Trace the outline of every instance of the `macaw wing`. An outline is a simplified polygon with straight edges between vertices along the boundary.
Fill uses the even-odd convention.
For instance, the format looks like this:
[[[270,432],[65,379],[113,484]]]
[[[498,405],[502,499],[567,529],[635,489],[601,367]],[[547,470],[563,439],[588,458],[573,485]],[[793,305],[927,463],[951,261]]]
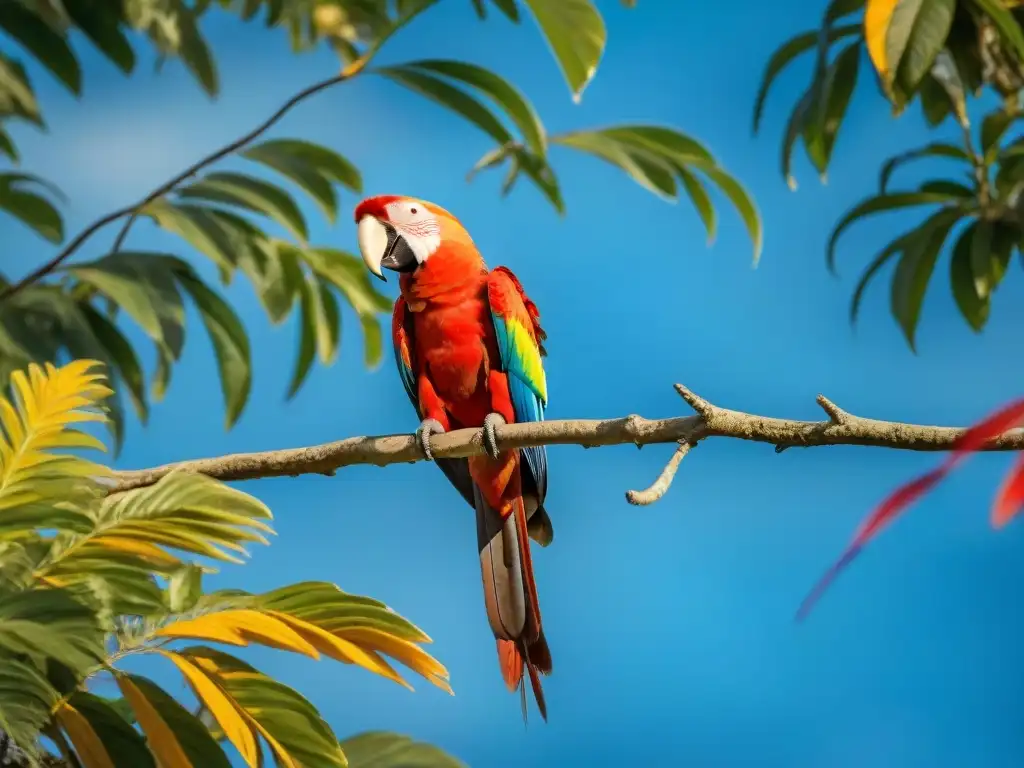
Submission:
[[[423,417],[419,404],[413,341],[413,324],[411,315],[407,311],[405,299],[400,296],[395,303],[392,320],[392,337],[396,363],[400,377],[407,394],[419,417]],[[467,459],[437,458],[435,462],[451,483],[472,508],[474,505],[473,484]]]
[[[546,336],[539,324],[539,311],[525,294],[519,281],[511,271],[504,267],[498,267],[491,271],[488,281],[488,297],[491,315],[495,330],[502,369],[506,372],[516,422],[543,421],[547,399],[546,378],[542,360],[546,353],[542,343]],[[539,504],[543,506],[547,488],[547,463],[545,447],[539,446],[520,450],[537,491]]]

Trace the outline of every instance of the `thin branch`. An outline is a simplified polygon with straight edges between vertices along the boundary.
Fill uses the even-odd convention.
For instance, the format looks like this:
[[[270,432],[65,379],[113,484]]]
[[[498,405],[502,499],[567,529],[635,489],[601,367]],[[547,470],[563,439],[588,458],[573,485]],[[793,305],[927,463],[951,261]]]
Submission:
[[[128,220],[120,231],[113,245],[112,252],[118,252],[143,207],[171,191],[179,184],[230,154],[240,149],[266,132],[296,106],[312,96],[353,77],[364,69],[368,59],[364,56],[338,74],[313,84],[293,95],[268,118],[252,130],[203,158],[155,189],[139,202],[105,215],[89,225],[52,259],[18,282],[0,291],[0,302],[28,287],[54,271],[76,252],[90,237],[105,226],[126,216]]]
[[[643,491],[631,490],[627,491],[625,495],[628,502],[634,505],[649,505],[661,499],[668,490],[682,461],[692,447],[692,443],[681,443],[676,449],[668,462],[654,483]]]
[[[675,389],[700,413],[696,416],[655,419],[647,419],[636,415],[606,420],[559,420],[503,425],[495,430],[500,450],[545,445],[578,445],[584,447],[630,444],[638,445],[676,443],[694,444],[714,436],[789,446],[860,445],[919,451],[948,451],[965,430],[961,428],[918,425],[863,418],[841,411],[844,421],[802,421],[761,416],[717,407],[678,384]],[[425,458],[413,434],[355,437],[310,447],[231,455],[175,463],[148,469],[117,472],[110,492],[119,492],[150,485],[174,470],[196,472],[224,481],[311,474],[333,475],[338,468],[360,464],[385,465],[416,462]],[[432,438],[431,445],[435,458],[466,457],[483,453],[481,429],[460,429]],[[1024,430],[1011,430],[982,448],[989,451],[1024,451]]]

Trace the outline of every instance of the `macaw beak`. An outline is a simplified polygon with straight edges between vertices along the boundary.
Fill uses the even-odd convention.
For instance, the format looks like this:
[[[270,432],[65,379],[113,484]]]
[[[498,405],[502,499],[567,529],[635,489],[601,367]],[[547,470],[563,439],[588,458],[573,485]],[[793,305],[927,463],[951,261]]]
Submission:
[[[418,264],[416,257],[406,241],[391,224],[371,215],[365,215],[357,224],[357,240],[363,260],[367,267],[376,277],[386,282],[382,269],[388,269],[398,272],[412,271]]]

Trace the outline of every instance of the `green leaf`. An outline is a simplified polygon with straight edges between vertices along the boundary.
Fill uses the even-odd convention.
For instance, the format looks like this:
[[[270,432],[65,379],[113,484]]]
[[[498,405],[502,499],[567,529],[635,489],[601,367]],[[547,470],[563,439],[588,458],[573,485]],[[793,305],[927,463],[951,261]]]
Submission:
[[[317,288],[320,307],[323,323],[318,327],[317,342],[317,350],[319,359],[325,364],[331,364],[336,359],[340,341],[341,325],[341,316],[337,298],[325,280],[317,280]]]
[[[819,31],[813,30],[792,38],[774,52],[765,69],[755,102],[752,130],[754,134],[758,132],[768,91],[776,78],[786,66],[799,56],[815,47],[818,43]],[[853,34],[859,34],[863,27],[858,24],[852,24],[830,29],[827,39],[830,43]]]
[[[977,231],[977,222],[973,222],[962,231],[954,247],[950,265],[950,281],[954,298],[961,313],[971,328],[976,332],[980,332],[984,327],[989,317],[990,307],[990,298],[980,296],[976,287],[973,263],[973,245]]]
[[[124,384],[137,416],[144,426],[148,420],[148,407],[145,391],[145,379],[138,359],[131,345],[118,329],[114,323],[85,302],[79,306],[94,335],[103,347],[119,378],[119,382]],[[123,391],[120,386],[117,391]]]
[[[981,219],[977,224],[971,240],[970,251],[970,261],[976,293],[982,299],[988,299],[1001,282],[1006,272],[1012,252],[1018,238],[1017,230],[1013,226]]]
[[[315,248],[302,252],[302,257],[316,273],[340,290],[354,310],[361,316],[372,316],[392,310],[392,303],[389,298],[379,292],[360,258],[350,253],[336,249],[322,248]]]
[[[821,127],[823,168],[819,169],[823,176],[832,156],[835,141],[856,85],[861,47],[860,43],[856,42],[849,45],[841,51],[827,71],[819,115]]]
[[[683,186],[694,205],[705,227],[707,234],[707,242],[709,246],[714,242],[717,229],[717,214],[703,182],[694,174],[683,168],[678,168],[677,173]]]
[[[946,44],[956,7],[956,0],[901,0],[894,10],[886,38],[886,53],[890,68],[901,90],[907,95],[913,94],[931,68],[938,54]]]
[[[293,374],[286,397],[290,399],[298,392],[310,371],[315,357],[317,338],[320,332],[319,327],[321,320],[321,315],[319,309],[319,298],[315,288],[311,283],[311,279],[307,278],[302,281],[300,288],[300,311],[298,320],[299,328],[299,345]]]
[[[989,114],[984,118],[981,129],[981,148],[984,159],[987,164],[993,163],[999,154],[1001,140],[1012,123],[1024,116],[1022,112],[1009,112],[1002,110],[998,110]]]
[[[42,127],[44,123],[41,117],[37,100],[24,68],[19,62],[8,58],[0,52],[0,114],[12,114],[22,117],[38,126]]]
[[[955,204],[961,202],[958,198],[948,194],[932,192],[907,192],[901,193],[884,194],[868,198],[855,206],[845,214],[833,231],[827,249],[827,264],[830,271],[835,272],[835,250],[839,238],[848,227],[867,216],[914,206],[946,203]]]
[[[523,0],[530,9],[556,58],[570,88],[574,102],[579,103],[582,93],[594,75],[604,50],[607,34],[603,19],[591,0],[561,0],[555,4],[548,0]]]
[[[19,160],[19,155],[16,147],[13,141],[7,133],[0,126],[0,154],[6,155],[15,165]]]
[[[349,768],[468,768],[464,763],[435,746],[415,741],[409,737],[395,733],[379,731],[372,731],[358,734],[342,741],[341,746],[348,761]]]
[[[879,178],[879,185],[880,193],[885,193],[889,180],[896,169],[906,163],[920,158],[931,157],[937,157],[956,159],[969,162],[970,158],[962,148],[947,143],[935,142],[920,148],[902,153],[891,158],[883,165]]]
[[[363,188],[361,175],[358,169],[341,155],[326,147],[301,140],[289,139],[273,139],[254,146],[244,152],[243,156],[254,159],[269,165],[268,157],[289,157],[315,169],[317,173],[357,194],[361,194]]]
[[[199,566],[192,564],[186,564],[174,572],[168,580],[168,607],[170,611],[177,613],[188,611],[192,609],[202,594],[202,579],[203,569]]]
[[[240,174],[227,172],[215,172],[177,191],[181,197],[201,199],[235,206],[264,215],[280,224],[304,243],[309,237],[306,223],[297,205],[285,191],[267,182]]]
[[[173,0],[179,38],[177,53],[186,67],[200,84],[209,97],[215,97],[219,91],[219,80],[216,65],[209,47],[199,29],[194,12],[181,0]]]
[[[672,201],[676,199],[676,187],[674,179],[674,168],[663,159],[649,152],[636,149],[621,141],[597,131],[581,131],[568,134],[563,134],[552,139],[556,143],[586,152],[618,167],[644,188],[667,200]]]
[[[223,751],[204,724],[161,688],[147,678],[131,674],[123,674],[141,692],[173,734],[192,766],[206,768],[230,768],[231,764]]]
[[[812,163],[817,165],[812,154],[814,147],[813,141],[809,140],[805,128],[808,123],[808,116],[812,109],[814,102],[814,88],[812,84],[797,103],[788,119],[781,148],[780,161],[780,170],[790,190],[795,191],[798,185],[791,170],[792,154],[797,138],[804,132],[805,146]],[[810,122],[810,126],[814,126],[814,122]]]
[[[919,234],[904,248],[894,273],[891,286],[891,309],[901,328],[912,351],[916,352],[915,335],[926,290],[942,247],[951,228],[961,215],[959,211],[943,210],[936,213],[919,228]]]
[[[962,184],[943,179],[925,181],[920,186],[920,191],[925,192],[943,194],[953,197],[959,197],[968,205],[975,201],[975,194],[972,189]]]
[[[740,216],[751,238],[753,246],[753,262],[755,267],[759,260],[763,249],[763,228],[761,218],[755,204],[750,196],[738,181],[721,169],[717,168],[701,168],[702,172],[722,191],[733,204]]]
[[[921,82],[918,93],[923,113],[927,122],[930,127],[936,127],[950,114],[953,104],[947,92],[934,76],[928,75]]]
[[[412,90],[461,115],[493,138],[500,146],[514,141],[512,136],[490,110],[474,97],[436,77],[401,66],[380,68],[374,71]]]
[[[961,75],[962,67],[956,58],[947,50],[941,50],[937,56],[930,72],[930,79],[935,80],[944,92],[959,124],[964,128],[970,126],[966,109],[966,93],[964,83]]]
[[[240,265],[250,278],[272,323],[279,324],[287,317],[298,295],[302,278],[302,273],[299,263],[299,258],[306,253],[283,241],[273,240],[255,241],[252,251],[253,256],[258,254],[262,261],[257,265],[247,256],[240,261]]]
[[[73,93],[78,96],[81,91],[81,70],[77,60],[63,35],[56,31],[40,17],[18,2],[0,2],[0,28],[17,41]]]
[[[51,720],[51,711],[59,696],[44,676],[27,660],[19,660],[9,655],[0,654],[0,728],[16,745],[30,747],[35,744],[40,732]]]
[[[224,271],[230,273],[236,265],[237,253],[237,236],[233,237],[229,227],[218,210],[195,205],[170,203],[162,199],[158,199],[141,208],[140,213],[151,218],[161,228],[184,239],[201,253],[209,258]]]
[[[0,594],[0,648],[10,653],[52,657],[76,672],[86,670],[99,663],[105,656],[102,630],[92,609],[75,599],[68,591],[61,589],[33,589],[25,592]]]
[[[825,16],[825,20],[830,23],[863,9],[865,5],[865,0],[831,0],[827,8]]]
[[[127,312],[172,360],[179,359],[184,340],[184,304],[175,282],[172,268],[178,261],[167,255],[139,252],[118,252],[92,262],[65,267],[65,271],[98,290]]]
[[[40,179],[23,174],[0,174],[0,208],[21,221],[47,240],[55,244],[62,242],[64,234],[62,218],[56,208],[47,199],[36,193],[23,188],[28,183],[47,184]]]
[[[594,131],[594,133],[627,145],[648,151],[656,155],[670,159],[676,164],[681,165],[698,164],[696,165],[714,164],[714,159],[709,151],[701,143],[689,136],[670,128],[654,125],[624,125]]]
[[[337,197],[331,183],[337,182],[358,193],[361,189],[361,179],[357,169],[341,156],[329,149],[302,141],[282,139],[264,142],[243,152],[242,156],[270,167],[299,185],[319,206],[331,224],[335,221],[337,213]]]
[[[135,54],[127,37],[120,28],[120,15],[117,7],[101,0],[62,0],[62,4],[71,20],[99,50],[105,56],[126,74],[133,70],[135,63]]]
[[[987,15],[998,30],[1001,36],[1014,50],[1018,59],[1024,59],[1024,32],[1011,11],[1005,7],[1004,3],[999,0],[971,0],[978,7]]]
[[[532,106],[513,85],[489,70],[472,64],[457,61],[432,59],[409,62],[403,66],[419,71],[445,76],[476,88],[489,97],[508,115],[520,130],[528,147],[539,157],[545,157],[547,146],[546,134],[538,116]]]
[[[227,303],[193,274],[179,271],[176,275],[178,282],[190,295],[195,303],[213,346],[217,362],[226,410],[226,428],[233,426],[244,409],[251,390],[252,376],[250,343],[241,320]]]
[[[520,17],[518,7],[516,0],[492,0],[493,4],[498,7],[501,12],[511,21],[514,23],[519,23]]]
[[[858,318],[860,305],[864,296],[866,289],[880,269],[886,265],[892,258],[905,248],[909,246],[915,237],[919,235],[918,230],[914,230],[888,244],[875,258],[866,269],[859,280],[852,298],[850,308],[850,325],[855,325]]]
[[[105,699],[84,691],[76,691],[69,700],[70,705],[83,716],[113,760],[114,768],[156,768],[153,757],[140,733],[113,707]]]

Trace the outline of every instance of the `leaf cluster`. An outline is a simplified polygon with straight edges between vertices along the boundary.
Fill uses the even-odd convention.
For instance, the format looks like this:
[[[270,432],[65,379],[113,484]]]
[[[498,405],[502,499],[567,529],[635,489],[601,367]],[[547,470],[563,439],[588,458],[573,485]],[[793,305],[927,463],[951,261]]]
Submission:
[[[227,768],[229,744],[254,768],[272,757],[278,765],[348,766],[346,748],[307,698],[218,646],[258,645],[353,664],[409,687],[392,663],[399,662],[448,693],[447,670],[421,647],[430,637],[378,600],[344,592],[329,582],[304,582],[256,595],[234,590],[204,593],[201,579],[219,562],[240,562],[250,543],[267,543],[272,513],[254,497],[204,476],[177,472],[147,488],[108,495],[109,468],[80,454],[104,445],[82,426],[104,422],[103,402],[112,394],[96,361],[78,359],[60,368],[32,366],[11,376],[15,400],[0,399],[0,729],[26,764],[46,764],[48,744],[56,745],[62,758],[85,767]],[[366,734],[353,741],[353,765],[377,765],[376,757],[402,753],[431,767],[462,765],[438,750],[394,734]],[[140,653],[164,659],[181,674],[199,706],[194,712],[149,678],[120,670],[120,660]],[[120,696],[112,700],[94,692],[103,679],[112,680]]]

